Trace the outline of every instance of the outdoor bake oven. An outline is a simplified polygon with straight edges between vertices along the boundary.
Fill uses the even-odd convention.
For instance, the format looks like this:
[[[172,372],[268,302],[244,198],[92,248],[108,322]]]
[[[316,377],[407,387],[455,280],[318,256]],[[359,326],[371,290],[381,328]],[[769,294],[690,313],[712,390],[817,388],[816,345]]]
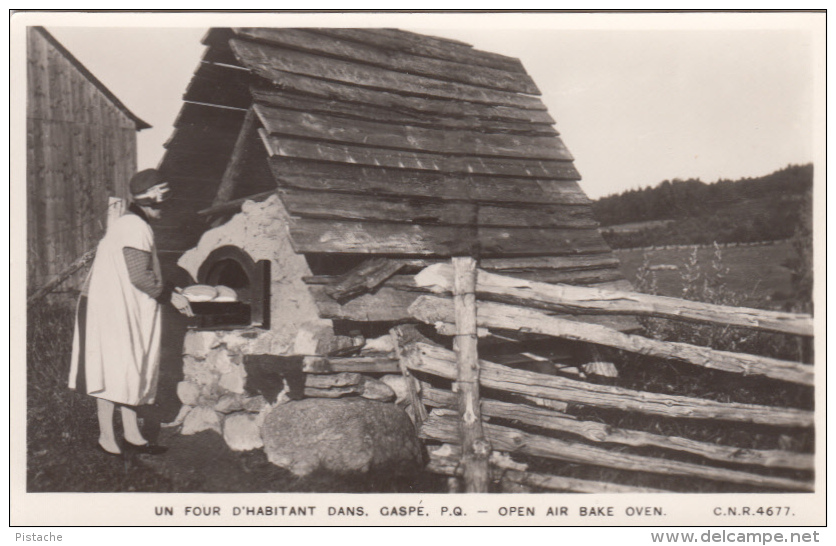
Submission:
[[[200,287],[207,291],[201,294],[197,287],[187,287],[184,291],[191,301],[191,306],[195,316],[190,321],[190,328],[222,330],[253,328],[269,329],[270,301],[270,260],[254,261],[249,254],[236,246],[228,245],[216,249],[209,254],[199,268],[197,278]],[[210,289],[216,289],[214,296]]]

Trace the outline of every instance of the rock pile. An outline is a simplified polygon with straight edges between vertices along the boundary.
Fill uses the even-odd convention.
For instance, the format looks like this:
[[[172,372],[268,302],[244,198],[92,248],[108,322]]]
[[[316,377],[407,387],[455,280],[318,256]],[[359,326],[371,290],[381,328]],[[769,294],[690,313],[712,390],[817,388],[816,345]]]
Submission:
[[[248,340],[241,331],[192,331],[187,333],[183,358],[184,380],[177,385],[177,394],[184,407],[173,424],[182,425],[182,434],[193,434],[206,430],[213,430],[222,435],[233,450],[248,450],[263,447],[260,429],[269,410],[292,399],[307,398],[330,399],[357,397],[383,402],[393,402],[404,406],[408,400],[404,378],[398,374],[388,374],[376,377],[364,374],[346,372],[336,373],[310,373],[300,374],[302,382],[297,389],[292,388],[292,382],[279,370],[259,376],[257,381],[263,390],[248,384],[247,368],[244,364],[244,355],[259,354],[263,347],[256,338]],[[345,342],[340,336],[331,336],[333,344],[342,348]],[[310,332],[303,329],[300,335],[309,341]],[[373,348],[380,344],[380,340],[370,340],[369,345]],[[302,358],[298,357],[297,364],[301,367]],[[285,357],[290,361],[297,357]]]
[[[206,430],[213,430],[222,435],[232,449],[237,450],[257,449],[263,446],[259,430],[269,405],[263,396],[250,394],[245,391],[246,374],[241,358],[248,351],[257,349],[258,345],[245,342],[249,341],[234,332],[192,331],[187,333],[184,345],[183,365],[184,379],[177,386],[177,394],[183,406],[175,424],[182,425],[181,433],[187,435],[194,434]]]

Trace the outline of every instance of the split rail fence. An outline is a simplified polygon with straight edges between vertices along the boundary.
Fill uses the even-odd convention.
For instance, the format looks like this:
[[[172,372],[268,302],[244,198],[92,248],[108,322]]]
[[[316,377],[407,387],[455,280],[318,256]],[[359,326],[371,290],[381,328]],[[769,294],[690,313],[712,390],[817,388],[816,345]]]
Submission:
[[[397,355],[415,404],[415,418],[422,437],[430,442],[428,470],[450,476],[452,485],[470,492],[487,492],[491,482],[549,490],[588,492],[656,491],[661,490],[529,471],[523,461],[533,457],[631,472],[649,473],[780,491],[813,491],[814,455],[785,449],[748,449],[609,425],[575,417],[564,411],[571,404],[666,418],[709,421],[718,427],[786,427],[812,429],[815,415],[803,409],[716,401],[702,398],[642,391],[523,370],[480,359],[477,353],[477,336],[489,331],[517,331],[572,340],[690,364],[699,372],[700,367],[813,387],[813,366],[798,362],[725,351],[678,342],[664,342],[598,325],[569,320],[566,315],[631,315],[747,328],[752,330],[812,337],[814,320],[808,315],[713,305],[660,296],[527,281],[477,270],[472,258],[453,258],[452,263],[434,264],[416,275],[414,284],[433,293],[420,296],[409,309],[415,318],[454,338],[452,352],[401,325],[392,331],[398,343]],[[480,391],[510,393],[514,402],[480,396]],[[430,385],[429,375],[451,382],[451,391]],[[656,456],[641,455],[622,448],[649,447]]]

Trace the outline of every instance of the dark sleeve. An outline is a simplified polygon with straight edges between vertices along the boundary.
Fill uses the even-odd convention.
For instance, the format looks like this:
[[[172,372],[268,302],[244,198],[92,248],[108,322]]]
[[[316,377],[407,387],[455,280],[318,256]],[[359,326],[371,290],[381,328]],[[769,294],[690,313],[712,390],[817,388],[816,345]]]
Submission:
[[[161,278],[156,275],[153,268],[153,258],[150,252],[140,250],[130,247],[123,247],[123,254],[125,259],[130,280],[135,287],[162,303],[167,302],[170,297],[171,290],[166,287]]]

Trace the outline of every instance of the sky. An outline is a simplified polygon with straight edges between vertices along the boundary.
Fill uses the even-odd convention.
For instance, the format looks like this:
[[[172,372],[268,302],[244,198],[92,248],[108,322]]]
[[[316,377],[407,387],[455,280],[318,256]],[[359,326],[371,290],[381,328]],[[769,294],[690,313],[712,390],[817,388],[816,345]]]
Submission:
[[[771,19],[743,19],[741,24],[725,24],[729,19],[686,19],[694,24],[682,25],[682,17],[666,24],[643,16],[633,17],[628,25],[599,14],[592,22],[564,27],[565,18],[541,17],[534,19],[455,17],[400,18],[393,21],[350,18],[340,25],[329,19],[323,26],[389,26],[462,40],[478,48],[519,58],[542,92],[544,100],[583,178],[581,185],[592,198],[656,184],[664,180],[698,178],[706,182],[764,175],[788,165],[812,162],[814,155],[814,36],[807,30]],[[85,26],[83,20],[67,27],[60,23],[43,25],[133,112],[154,127],[139,134],[139,168],[157,166],[185,90],[205,48],[199,42],[209,25],[190,28],[153,25],[153,18],[140,27]],[[289,24],[317,24],[317,19],[290,20]],[[196,19],[183,22],[200,25]]]

